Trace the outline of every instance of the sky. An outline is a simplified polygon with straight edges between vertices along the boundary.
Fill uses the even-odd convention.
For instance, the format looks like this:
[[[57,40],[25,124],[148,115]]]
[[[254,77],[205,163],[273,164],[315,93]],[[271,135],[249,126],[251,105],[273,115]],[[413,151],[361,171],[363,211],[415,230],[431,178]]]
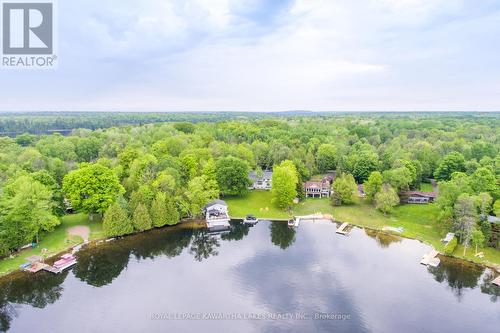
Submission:
[[[56,25],[58,68],[49,70],[0,69],[0,111],[272,111],[295,110],[338,111],[500,111],[500,0],[201,0],[57,0]]]

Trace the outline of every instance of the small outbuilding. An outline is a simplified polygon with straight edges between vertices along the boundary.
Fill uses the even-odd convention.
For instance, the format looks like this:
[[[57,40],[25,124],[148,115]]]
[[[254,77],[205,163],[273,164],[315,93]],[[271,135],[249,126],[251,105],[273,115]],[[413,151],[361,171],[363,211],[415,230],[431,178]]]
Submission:
[[[230,220],[227,203],[225,201],[217,199],[207,204],[204,208],[203,212],[205,216],[207,227],[210,229],[225,227],[229,227],[230,226],[229,222]]]

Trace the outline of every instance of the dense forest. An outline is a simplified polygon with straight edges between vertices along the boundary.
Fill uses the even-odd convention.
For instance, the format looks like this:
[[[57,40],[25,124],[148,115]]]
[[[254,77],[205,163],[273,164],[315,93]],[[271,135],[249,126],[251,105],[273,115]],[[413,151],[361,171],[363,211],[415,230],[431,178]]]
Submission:
[[[439,220],[444,233],[454,230],[460,243],[499,246],[488,219],[490,215],[500,216],[500,165],[500,114],[346,114],[282,114],[278,116],[274,114],[193,113],[189,114],[69,114],[0,116],[0,132],[24,132],[13,137],[0,136],[0,254],[5,255],[44,236],[60,223],[60,217],[70,211],[78,211],[103,217],[103,227],[107,237],[118,236],[178,223],[180,219],[200,217],[204,206],[212,199],[235,196],[245,196],[249,185],[248,172],[273,169],[273,203],[284,210],[290,209],[296,198],[304,199],[303,183],[314,176],[336,171],[331,205],[350,205],[357,193],[357,184],[363,184],[367,200],[385,214],[389,214],[409,190],[417,189],[434,179],[438,182],[439,195],[435,203],[440,209]],[[68,135],[54,134],[33,134],[56,129],[72,129]]]

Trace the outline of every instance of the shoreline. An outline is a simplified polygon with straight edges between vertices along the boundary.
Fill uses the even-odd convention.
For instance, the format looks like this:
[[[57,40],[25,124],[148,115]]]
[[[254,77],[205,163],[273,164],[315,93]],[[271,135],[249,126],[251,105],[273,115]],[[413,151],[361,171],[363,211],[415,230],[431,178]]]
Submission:
[[[85,245],[85,247],[96,246],[100,244],[131,236],[142,234],[155,230],[159,230],[171,228],[183,228],[198,229],[205,228],[205,221],[198,219],[183,219],[174,225],[167,225],[159,228],[155,228],[145,231],[117,237],[107,238],[97,238],[87,242],[70,246],[59,252],[47,257],[49,262],[55,258],[67,252],[78,245]],[[436,247],[427,240],[415,237],[408,236],[403,233],[399,234],[365,225],[358,223],[348,222],[353,226],[362,229],[366,229],[387,235],[396,236],[407,239],[415,240],[427,245],[434,249]],[[478,262],[462,256],[450,255],[446,255],[437,249],[436,249],[441,257],[442,256],[456,259],[482,266],[493,270],[500,274],[500,263],[487,262]],[[24,271],[19,268],[14,270],[0,273],[0,280],[2,280],[13,277],[18,274],[24,273]],[[284,223],[290,219],[263,217],[259,217],[259,220],[268,221],[272,221]],[[243,221],[244,217],[231,217],[231,221],[238,220]],[[332,218],[331,222],[335,224],[344,223]]]

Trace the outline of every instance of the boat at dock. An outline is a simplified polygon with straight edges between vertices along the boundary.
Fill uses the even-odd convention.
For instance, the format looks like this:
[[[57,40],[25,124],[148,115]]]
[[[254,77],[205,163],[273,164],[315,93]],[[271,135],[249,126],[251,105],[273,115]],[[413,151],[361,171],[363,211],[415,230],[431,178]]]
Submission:
[[[69,268],[76,264],[77,261],[75,256],[70,253],[69,253],[62,255],[60,260],[56,261],[53,266],[54,268],[60,272],[64,271],[64,270]]]
[[[253,225],[259,222],[259,219],[254,216],[255,215],[250,214],[248,215],[247,215],[243,221],[244,224],[248,224]]]

